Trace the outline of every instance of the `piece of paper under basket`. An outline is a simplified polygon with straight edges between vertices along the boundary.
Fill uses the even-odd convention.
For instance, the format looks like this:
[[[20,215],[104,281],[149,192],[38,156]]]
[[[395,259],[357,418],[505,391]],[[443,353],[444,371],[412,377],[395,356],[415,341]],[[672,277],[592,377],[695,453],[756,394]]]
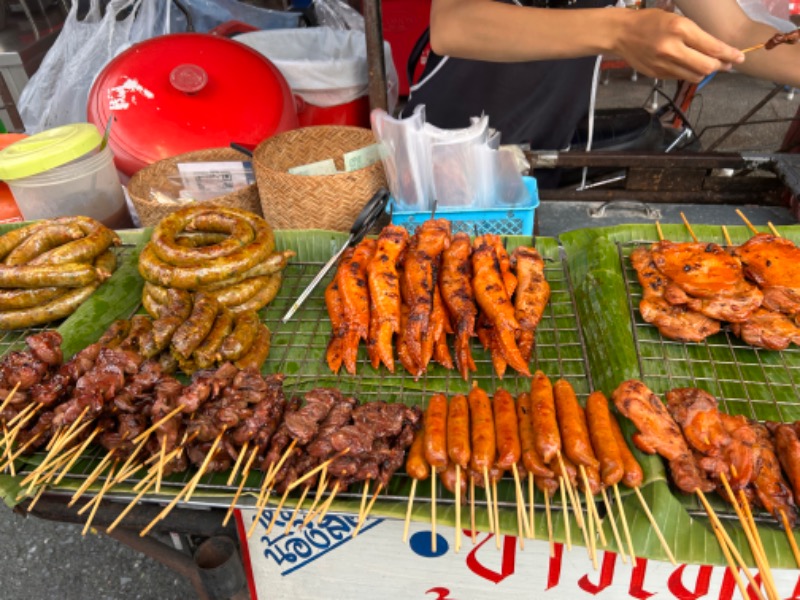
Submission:
[[[419,106],[410,117],[398,120],[379,108],[371,112],[372,130],[381,145],[383,163],[392,196],[393,222],[406,226],[411,232],[434,212],[450,220],[454,231],[466,231],[471,234],[491,232],[512,235],[531,235],[533,231],[533,212],[538,203],[538,193],[535,178],[522,176],[515,153],[510,149],[500,147],[500,134],[489,127],[487,116],[474,117],[470,126],[462,129],[442,129],[425,122],[424,106]]]

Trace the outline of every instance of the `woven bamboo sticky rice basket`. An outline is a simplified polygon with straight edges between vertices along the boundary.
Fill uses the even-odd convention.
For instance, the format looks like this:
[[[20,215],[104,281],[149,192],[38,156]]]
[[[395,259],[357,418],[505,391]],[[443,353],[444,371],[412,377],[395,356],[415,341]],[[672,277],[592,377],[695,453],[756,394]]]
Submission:
[[[349,230],[358,214],[367,202],[386,182],[383,166],[380,161],[359,170],[328,175],[295,175],[287,172],[290,168],[332,158],[339,172],[344,170],[343,154],[376,143],[371,130],[357,127],[325,125],[301,128],[282,133],[263,141],[254,151],[253,164],[264,217],[277,229],[324,229],[340,231]]]
[[[160,201],[153,194],[157,192],[169,198],[177,198],[182,186],[177,165],[181,163],[204,162],[250,161],[250,157],[234,149],[222,147],[195,151],[160,160],[136,172],[128,183],[128,193],[139,217],[141,225],[146,227],[155,225],[166,216],[185,206],[185,204]],[[255,183],[227,194],[204,201],[210,204],[247,210],[262,215],[259,195]]]

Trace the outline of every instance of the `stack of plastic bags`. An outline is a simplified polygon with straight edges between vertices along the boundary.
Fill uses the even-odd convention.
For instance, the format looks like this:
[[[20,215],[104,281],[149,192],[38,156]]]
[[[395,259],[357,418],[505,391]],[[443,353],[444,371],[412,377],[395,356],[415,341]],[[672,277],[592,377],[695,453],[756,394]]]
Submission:
[[[371,116],[372,130],[382,147],[382,159],[390,189],[399,211],[431,211],[435,199],[437,208],[494,208],[500,206],[518,206],[530,199],[512,151],[500,148],[500,133],[489,128],[487,116],[473,117],[471,125],[467,128],[451,130],[441,129],[425,122],[424,106],[418,106],[410,117],[397,120],[381,109],[373,110]]]

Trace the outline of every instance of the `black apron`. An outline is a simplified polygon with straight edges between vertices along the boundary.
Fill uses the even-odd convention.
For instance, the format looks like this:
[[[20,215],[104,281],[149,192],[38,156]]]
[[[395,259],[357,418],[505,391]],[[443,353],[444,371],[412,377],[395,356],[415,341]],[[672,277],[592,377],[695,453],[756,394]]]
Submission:
[[[588,113],[592,74],[597,57],[510,63],[503,63],[443,57],[431,52],[419,83],[411,88],[410,95],[401,115],[410,116],[416,105],[425,104],[426,122],[442,128],[462,128],[470,125],[470,117],[486,114],[489,118],[489,126],[501,132],[501,144],[529,144],[532,149],[562,150],[568,147],[579,122]],[[563,8],[596,8],[614,4],[608,0],[576,0]]]

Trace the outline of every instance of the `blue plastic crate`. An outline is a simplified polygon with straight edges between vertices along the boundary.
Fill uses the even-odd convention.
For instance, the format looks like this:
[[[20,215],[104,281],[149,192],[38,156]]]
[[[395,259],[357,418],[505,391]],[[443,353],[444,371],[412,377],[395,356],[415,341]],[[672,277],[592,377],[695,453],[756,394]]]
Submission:
[[[489,209],[442,208],[436,211],[436,216],[446,218],[451,222],[453,233],[464,232],[474,235],[481,235],[487,233],[493,233],[503,235],[533,235],[535,210],[539,206],[538,188],[535,178],[525,176],[523,179],[530,196],[529,202],[525,205],[510,207],[501,207]],[[392,214],[392,223],[403,226],[412,234],[419,225],[431,217],[430,211],[400,211],[395,210]]]

